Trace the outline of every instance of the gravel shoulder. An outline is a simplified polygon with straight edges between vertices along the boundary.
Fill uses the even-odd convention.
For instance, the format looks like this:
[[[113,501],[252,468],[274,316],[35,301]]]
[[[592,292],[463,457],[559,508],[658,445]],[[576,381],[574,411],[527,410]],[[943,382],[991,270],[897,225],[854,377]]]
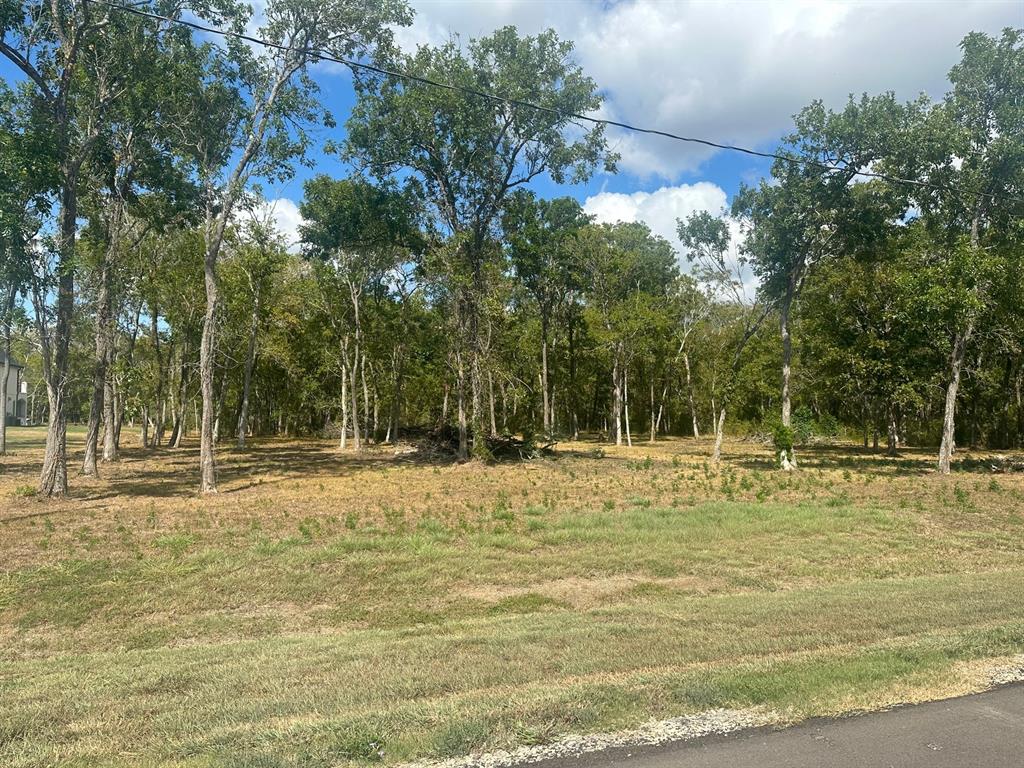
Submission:
[[[769,725],[656,745],[622,746],[599,752],[532,763],[531,768],[791,768],[967,768],[1019,768],[1024,747],[1024,683],[1013,682],[988,691],[946,700],[910,705],[886,711],[841,718],[818,718],[781,730]]]

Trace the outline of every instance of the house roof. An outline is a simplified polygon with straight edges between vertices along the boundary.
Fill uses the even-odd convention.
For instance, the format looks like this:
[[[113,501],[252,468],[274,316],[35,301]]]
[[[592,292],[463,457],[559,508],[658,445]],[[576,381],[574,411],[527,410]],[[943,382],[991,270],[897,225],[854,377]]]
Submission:
[[[20,363],[12,356],[10,362],[11,367],[24,368],[24,366]],[[0,350],[0,365],[3,365],[7,356],[4,351]]]

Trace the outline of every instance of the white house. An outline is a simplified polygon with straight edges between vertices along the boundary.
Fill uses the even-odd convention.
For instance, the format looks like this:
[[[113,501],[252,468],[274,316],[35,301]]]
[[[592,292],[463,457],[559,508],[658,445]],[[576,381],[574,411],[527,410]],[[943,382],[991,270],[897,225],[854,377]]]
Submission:
[[[7,391],[7,401],[4,405],[4,415],[8,425],[19,425],[24,426],[28,424],[27,413],[27,383],[24,379],[24,367],[11,357]],[[0,375],[1,377],[6,354],[0,351]]]

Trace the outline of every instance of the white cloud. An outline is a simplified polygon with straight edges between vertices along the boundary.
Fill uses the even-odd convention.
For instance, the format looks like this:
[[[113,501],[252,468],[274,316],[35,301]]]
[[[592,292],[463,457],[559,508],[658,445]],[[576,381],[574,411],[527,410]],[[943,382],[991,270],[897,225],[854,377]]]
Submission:
[[[282,197],[260,203],[256,210],[256,214],[259,218],[273,222],[275,228],[283,237],[289,252],[298,253],[300,239],[299,228],[304,222],[297,204],[289,198]]]
[[[698,183],[663,187],[653,192],[640,191],[631,193],[602,192],[587,198],[583,205],[585,211],[603,223],[630,222],[642,221],[656,234],[668,240],[678,250],[682,249],[676,233],[676,219],[684,219],[696,212],[705,211],[717,215],[723,212],[726,206],[727,196],[722,188],[710,182],[703,181]]]
[[[710,182],[702,181],[697,183],[662,187],[653,192],[616,193],[602,192],[587,198],[583,205],[584,210],[600,223],[643,222],[656,234],[668,240],[680,255],[680,265],[686,270],[685,249],[677,236],[677,220],[684,220],[693,214],[704,211],[716,216],[726,213],[727,196],[722,188]],[[756,282],[750,271],[738,262],[743,235],[738,221],[727,218],[730,234],[730,247],[726,260],[731,270],[738,273],[740,280],[750,296],[756,288]]]
[[[897,2],[865,0],[694,3],[681,1],[631,0],[610,4],[568,0],[546,3],[533,0],[503,0],[483,3],[454,0],[413,0],[418,14],[413,27],[399,34],[402,44],[437,43],[458,32],[464,39],[483,35],[504,24],[514,24],[527,34],[553,26],[563,37],[576,41],[578,61],[609,98],[604,111],[611,116],[681,134],[729,143],[759,144],[774,141],[790,129],[792,114],[817,97],[834,107],[842,104],[850,93],[895,91],[900,98],[913,98],[923,90],[938,98],[946,89],[946,73],[959,57],[958,42],[971,29],[997,33],[1004,27],[1022,25],[1020,0],[992,0]],[[637,176],[677,180],[681,173],[693,170],[714,151],[669,140],[614,132],[609,133],[622,157],[621,168]]]

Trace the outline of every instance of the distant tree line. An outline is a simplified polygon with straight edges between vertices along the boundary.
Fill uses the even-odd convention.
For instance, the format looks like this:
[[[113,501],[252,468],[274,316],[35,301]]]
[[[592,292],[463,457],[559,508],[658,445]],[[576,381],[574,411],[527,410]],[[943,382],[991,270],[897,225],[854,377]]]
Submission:
[[[957,445],[1018,448],[1024,440],[1022,262],[1024,235],[1024,30],[966,36],[945,99],[899,102],[892,93],[853,98],[839,111],[816,102],[799,112],[766,181],[740,190],[727,211],[697,214],[677,223],[681,251],[640,223],[597,224],[573,198],[538,199],[530,182],[579,183],[617,164],[602,128],[569,118],[601,107],[600,93],[553,31],[525,37],[509,26],[481,39],[400,52],[390,33],[412,17],[400,0],[270,0],[258,35],[284,48],[197,39],[188,27],[83,1],[50,4],[2,3],[0,50],[25,77],[0,91],[0,307],[4,349],[26,359],[44,394],[34,411],[50,425],[39,491],[58,496],[68,492],[67,420],[88,424],[84,474],[117,457],[123,428],[131,423],[148,449],[179,445],[190,431],[200,436],[201,491],[216,491],[216,443],[244,445],[251,435],[333,435],[343,447],[398,441],[414,430],[452,429],[461,459],[489,457],[487,436],[515,433],[569,441],[593,432],[618,445],[668,435],[713,435],[716,460],[729,422],[767,427],[795,436],[844,430],[894,454],[905,443],[937,446],[939,471],[948,472]],[[348,178],[315,177],[304,186],[302,242],[285,244],[260,196],[257,180],[286,180],[306,158],[317,126],[334,127],[309,73],[318,52],[379,63],[391,69],[509,98],[489,99],[356,69],[357,100],[341,140],[325,145],[356,170]],[[229,30],[246,30],[251,11],[231,2],[134,4],[173,19],[188,13]]]

